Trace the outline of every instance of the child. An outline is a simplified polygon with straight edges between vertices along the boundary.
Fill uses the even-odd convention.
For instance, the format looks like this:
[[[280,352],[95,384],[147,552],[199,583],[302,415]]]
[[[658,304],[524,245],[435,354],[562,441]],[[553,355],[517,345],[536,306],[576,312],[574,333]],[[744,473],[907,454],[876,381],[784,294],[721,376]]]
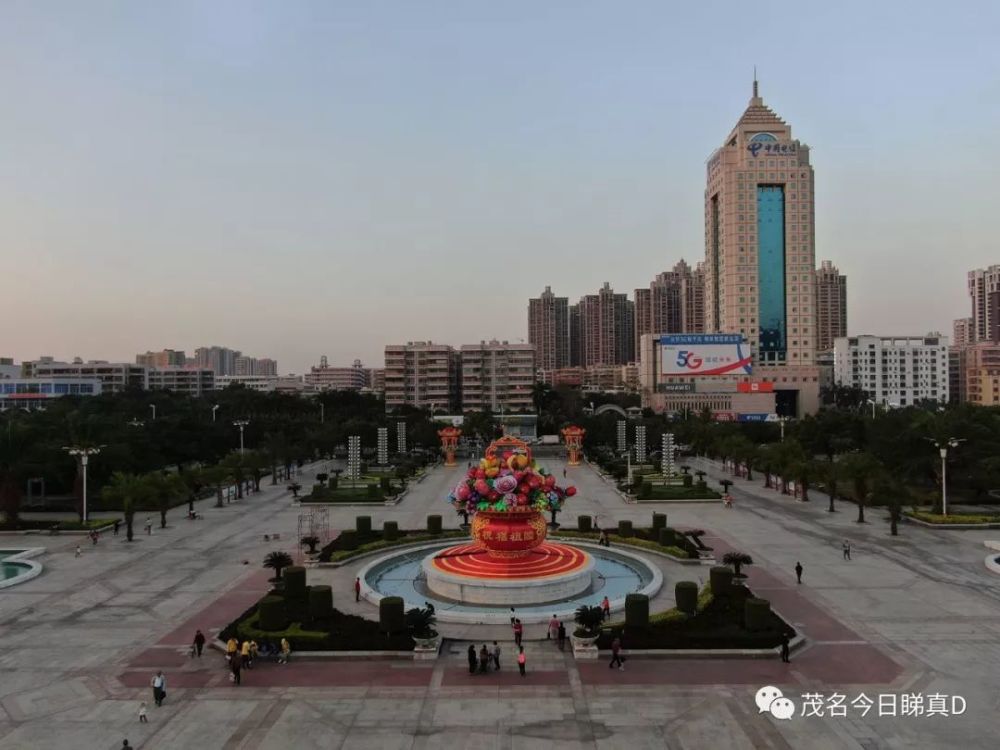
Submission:
[[[77,545],[76,548],[75,553],[75,557],[79,558],[81,555],[81,549],[80,545]]]
[[[138,714],[140,723],[148,723],[147,710],[147,705],[144,700],[140,705]]]

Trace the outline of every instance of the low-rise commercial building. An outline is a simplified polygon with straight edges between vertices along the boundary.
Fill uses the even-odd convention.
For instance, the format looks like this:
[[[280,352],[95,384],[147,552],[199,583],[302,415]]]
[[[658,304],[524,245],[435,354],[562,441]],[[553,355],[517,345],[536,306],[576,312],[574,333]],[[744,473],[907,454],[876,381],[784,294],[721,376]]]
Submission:
[[[322,356],[319,367],[313,366],[305,376],[305,382],[313,386],[319,391],[334,390],[343,390],[360,391],[371,386],[371,370],[362,366],[361,360],[356,359],[351,367],[329,367],[327,356]]]
[[[149,368],[148,375],[148,389],[153,390],[166,390],[195,396],[199,396],[215,389],[215,375],[211,369],[203,368],[171,367]]]
[[[103,391],[115,393],[123,391],[129,388],[148,389],[148,367],[130,363],[114,363],[103,361],[94,361],[84,362],[78,358],[69,363],[56,361],[51,357],[43,357],[39,359],[23,363],[22,370],[27,378],[97,380],[101,382]]]
[[[53,377],[51,378],[11,378],[0,380],[0,411],[11,409],[27,409],[44,408],[47,401],[64,396],[90,396],[99,395],[102,391],[102,382],[98,379],[82,379],[74,377],[65,378]]]

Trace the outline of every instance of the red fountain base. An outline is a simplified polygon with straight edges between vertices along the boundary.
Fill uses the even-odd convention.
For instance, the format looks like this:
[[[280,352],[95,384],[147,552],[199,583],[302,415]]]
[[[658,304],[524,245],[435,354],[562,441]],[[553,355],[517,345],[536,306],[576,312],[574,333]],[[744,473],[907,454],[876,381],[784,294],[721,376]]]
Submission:
[[[545,542],[519,557],[498,557],[475,543],[455,546],[438,552],[424,559],[423,568],[429,588],[436,594],[457,601],[498,606],[536,604],[561,601],[578,595],[590,588],[594,563],[592,556],[582,550],[568,545]]]

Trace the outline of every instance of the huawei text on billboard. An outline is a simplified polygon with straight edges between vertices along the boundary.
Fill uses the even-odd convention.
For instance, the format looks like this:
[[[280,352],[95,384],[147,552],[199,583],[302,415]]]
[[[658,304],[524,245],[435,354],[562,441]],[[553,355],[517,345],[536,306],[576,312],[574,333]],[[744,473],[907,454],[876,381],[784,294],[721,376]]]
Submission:
[[[751,375],[751,357],[748,351],[744,353],[745,342],[741,334],[672,334],[660,336],[660,375],[696,375],[700,376],[719,375]]]

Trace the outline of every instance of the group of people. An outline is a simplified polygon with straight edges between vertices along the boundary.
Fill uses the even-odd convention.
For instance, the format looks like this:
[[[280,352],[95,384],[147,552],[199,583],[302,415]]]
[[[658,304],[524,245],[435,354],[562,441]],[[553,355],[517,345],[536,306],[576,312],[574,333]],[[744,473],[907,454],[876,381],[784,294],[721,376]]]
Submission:
[[[547,640],[556,640],[559,650],[563,651],[565,647],[566,635],[566,629],[563,623],[554,614],[549,622],[547,632]]]
[[[237,685],[241,685],[242,669],[253,669],[254,663],[259,658],[273,658],[282,664],[287,664],[290,658],[291,650],[288,640],[282,637],[278,646],[264,640],[259,646],[255,640],[245,640],[241,643],[235,638],[230,637],[226,645],[226,660],[227,666],[231,673],[231,681]],[[199,657],[202,653],[198,647],[198,638],[201,634],[199,630],[195,640],[195,647]]]

